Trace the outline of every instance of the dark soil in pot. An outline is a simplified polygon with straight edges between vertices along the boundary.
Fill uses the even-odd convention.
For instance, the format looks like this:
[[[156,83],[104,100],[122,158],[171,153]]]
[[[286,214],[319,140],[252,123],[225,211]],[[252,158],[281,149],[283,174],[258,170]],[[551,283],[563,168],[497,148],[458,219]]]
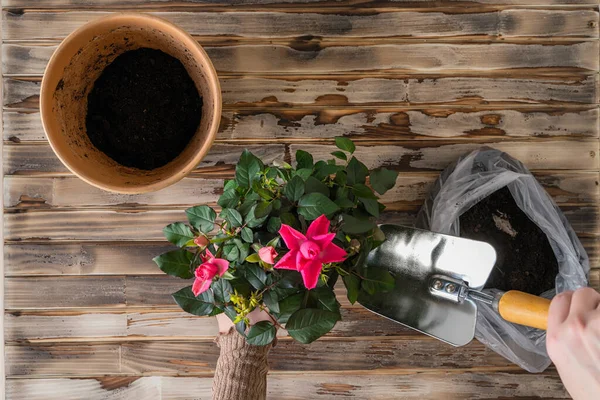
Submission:
[[[122,165],[147,170],[151,170],[165,165],[174,159],[183,151],[198,128],[201,116],[202,100],[194,83],[179,60],[159,50],[143,48],[122,53],[101,74],[88,96],[88,109],[86,121],[87,133],[91,141],[97,148]]]
[[[555,287],[555,278],[558,273],[558,265],[553,251],[545,234],[517,206],[507,187],[499,190],[490,196],[482,200],[460,217],[460,225],[461,237],[488,242],[497,250],[497,261],[485,287],[503,290],[518,290],[538,295],[547,290]]]

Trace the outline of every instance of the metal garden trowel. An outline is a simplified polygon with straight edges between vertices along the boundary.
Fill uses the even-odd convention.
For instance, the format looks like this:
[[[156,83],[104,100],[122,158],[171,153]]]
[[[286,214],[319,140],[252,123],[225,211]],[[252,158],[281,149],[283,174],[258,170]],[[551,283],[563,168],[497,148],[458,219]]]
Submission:
[[[496,261],[496,253],[493,247],[487,243],[396,225],[380,225],[386,236],[386,241],[368,255],[366,262],[367,266],[387,268],[396,278],[396,286],[392,291],[359,298],[359,302],[371,311],[455,346],[466,345],[474,338],[477,315],[477,304],[482,302],[490,305],[507,321],[540,329],[546,329],[550,300],[518,291],[502,292],[494,296],[481,292]]]

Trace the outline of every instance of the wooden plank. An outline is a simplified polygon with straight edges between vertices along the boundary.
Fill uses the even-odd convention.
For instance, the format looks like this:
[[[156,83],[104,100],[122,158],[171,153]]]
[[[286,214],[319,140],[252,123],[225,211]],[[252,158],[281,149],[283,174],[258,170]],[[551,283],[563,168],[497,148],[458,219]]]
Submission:
[[[106,276],[97,280],[84,277],[62,277],[10,278],[5,279],[6,288],[4,302],[5,309],[29,308],[54,308],[61,307],[65,308],[100,307],[124,307],[126,302],[125,285],[125,278],[117,276]]]
[[[23,376],[36,375],[43,376],[70,375],[117,374],[121,372],[121,346],[117,344],[94,345],[86,344],[39,347],[27,347],[5,346],[5,363],[7,376]]]
[[[492,147],[508,153],[521,161],[531,170],[599,170],[599,141],[591,139],[563,139],[507,140],[500,138],[473,139],[469,142],[445,140],[413,141],[384,141],[360,143],[356,151],[357,158],[365,163],[369,169],[383,166],[404,172],[441,170],[454,161],[461,155],[484,146]],[[243,149],[249,149],[269,165],[275,160],[282,160],[286,155],[293,156],[298,148],[312,153],[316,160],[332,158],[330,153],[335,150],[335,146],[324,144],[260,145],[250,144],[242,145],[220,144],[214,145],[196,169],[196,173],[209,174],[218,172],[230,174]],[[55,155],[49,145],[4,145],[4,175],[69,175],[68,171]]]
[[[421,399],[426,398],[456,400],[461,399],[524,398],[569,399],[556,371],[552,370],[541,374],[529,374],[498,372],[473,373],[468,372],[388,374],[319,374],[307,373],[291,376],[273,373],[268,376],[268,400],[296,400],[301,398],[320,399],[329,399],[341,396],[356,399],[367,399],[378,400],[389,399],[393,396],[400,396],[404,399]],[[123,399],[168,400],[209,399],[211,395],[212,377],[100,377],[87,379],[8,379],[7,384],[7,400],[79,400],[83,398],[90,400]]]
[[[450,7],[454,5],[460,8],[465,5],[472,6],[489,4],[494,5],[565,5],[598,4],[592,0],[444,0],[440,1],[426,0],[365,0],[359,4],[366,7],[397,8],[402,7],[421,8],[438,6],[439,7]],[[277,7],[284,9],[297,7],[303,9],[313,6],[318,9],[329,8],[336,9],[341,6],[350,7],[356,3],[351,0],[337,0],[333,2],[329,0],[178,0],[176,6],[194,9],[210,8],[216,5],[233,6],[254,9],[263,9],[267,7]],[[41,4],[35,4],[36,8],[90,8],[94,9],[115,8],[158,9],[162,8],[171,9],[173,5],[162,0],[130,0],[125,4],[119,0],[46,0]],[[3,0],[3,7],[8,8],[24,8],[31,7],[31,0]],[[15,10],[16,14],[21,10]]]
[[[459,140],[493,138],[520,138],[543,137],[547,138],[578,137],[593,138],[598,137],[599,112],[597,106],[583,106],[575,108],[512,108],[474,109],[470,107],[451,108],[430,106],[426,108],[399,107],[379,109],[332,106],[304,109],[300,108],[254,109],[223,112],[217,142],[268,142],[317,141],[343,135],[358,140],[404,140],[413,139],[422,140],[455,139]],[[47,142],[38,113],[4,112],[4,139],[12,143]]]
[[[573,69],[577,71],[597,71],[599,64],[599,42],[593,41],[560,44],[498,43],[474,44],[442,44],[436,43],[390,44],[363,46],[340,46],[322,47],[317,44],[298,48],[282,45],[236,45],[220,47],[204,46],[219,73],[254,73],[259,74],[272,73],[311,74],[376,71],[402,72],[413,71],[433,73],[466,71],[470,73],[529,68]],[[56,46],[44,44],[3,44],[2,70],[4,75],[37,76],[42,74]]]
[[[39,343],[58,342],[62,343],[87,341],[94,342],[121,342],[135,340],[159,339],[187,341],[204,340],[212,340],[218,333],[217,319],[210,317],[197,317],[175,309],[154,310],[142,310],[138,312],[101,312],[91,309],[80,312],[59,310],[55,311],[19,311],[5,314],[5,341],[13,343]],[[342,309],[342,319],[327,336],[327,338],[392,337],[417,336],[416,332],[403,327],[389,320],[380,317],[361,307],[349,307],[346,301],[346,307]],[[286,336],[286,331],[279,331],[280,336]]]
[[[125,244],[121,243],[82,243],[45,243],[25,244],[17,243],[4,245],[4,260],[6,277],[29,276],[72,275],[164,275],[152,261],[153,257],[173,248],[170,244],[162,242],[141,242]],[[600,237],[581,237],[580,239],[587,252],[592,268],[600,268]]]
[[[514,365],[476,341],[459,349],[433,339],[416,340],[395,338],[372,341],[339,341],[321,340],[308,345],[302,345],[290,340],[280,340],[270,353],[269,362],[271,371],[318,371],[387,370],[391,371],[420,369],[425,370],[469,369],[474,370],[483,367],[490,370],[515,370]],[[151,341],[147,342],[136,341],[121,343],[121,364],[117,371],[113,357],[116,344],[74,344],[64,345],[6,346],[7,376],[25,376],[33,377],[54,376],[89,376],[92,371],[111,374],[122,373],[126,374],[194,376],[213,373],[219,350],[215,343],[202,341],[184,342]]]
[[[341,38],[409,37],[414,38],[482,36],[509,38],[516,37],[598,37],[598,12],[594,10],[571,10],[509,9],[479,13],[406,12],[369,13],[364,15],[266,12],[205,12],[201,14],[185,12],[154,12],[150,14],[169,20],[194,36],[221,36],[263,38],[284,38],[300,36],[315,36]],[[62,12],[26,10],[22,13],[3,12],[3,40],[41,40],[62,39],[72,31],[93,19],[112,14],[108,12],[70,11]],[[199,15],[203,23],[197,23]]]
[[[215,204],[223,189],[223,179],[207,179],[191,176],[159,192],[139,195],[125,195],[106,192],[91,186],[74,176],[62,177],[27,177],[15,175],[6,177],[4,181],[4,207],[9,208],[29,209],[82,207],[99,208],[97,207],[128,208],[155,206],[192,206],[198,204]],[[600,198],[600,189],[598,185],[598,173],[585,171],[567,172],[558,171],[553,173],[536,173],[537,178],[559,205],[571,205],[596,204]],[[399,175],[394,188],[380,198],[391,210],[410,205],[421,205],[438,176],[437,172],[407,172]]]
[[[82,275],[88,275],[163,274],[152,261],[153,257],[174,248],[171,244],[164,242],[134,243],[128,244],[120,243],[100,244],[88,243],[57,244],[53,243],[39,244],[25,244],[5,245],[4,252],[5,276]]]
[[[268,77],[248,77],[225,76],[220,79],[223,104],[227,110],[243,107],[255,107],[342,106],[432,105],[452,104],[484,107],[495,104],[503,104],[507,108],[511,108],[506,104],[550,104],[556,108],[558,104],[573,104],[596,103],[598,99],[598,90],[597,74],[591,75],[576,75],[536,77],[512,77],[426,76],[417,79],[409,75],[383,77],[347,76],[334,76],[296,77],[290,76]],[[38,110],[40,82],[37,78],[28,79],[4,78],[4,108]],[[31,118],[38,118],[36,114],[31,114]]]
[[[14,174],[51,173],[66,174],[67,170],[53,152],[49,145],[28,145],[21,146],[4,146],[4,175]],[[209,174],[225,170],[230,171],[237,162],[244,148],[250,150],[268,164],[276,160],[283,160],[285,153],[285,146],[281,144],[266,144],[256,145],[252,144],[238,145],[227,145],[215,144],[197,167],[197,171]]]
[[[5,306],[6,310],[29,310],[80,309],[93,307],[116,308],[122,308],[127,305],[127,310],[139,308],[147,309],[154,308],[173,310],[178,310],[170,294],[192,282],[164,275],[118,277],[111,276],[49,277],[5,277],[5,285],[6,291]],[[600,291],[600,269],[593,269],[590,274],[590,285]],[[345,307],[350,307],[341,283],[336,291],[338,300]],[[34,289],[37,296],[31,296]]]
[[[188,206],[199,204],[215,204],[218,198],[223,191],[223,179],[208,179],[193,177],[188,177],[164,190],[147,194],[137,195],[126,195],[107,192],[92,186],[73,176],[66,177],[42,178],[13,176],[5,178],[4,204],[5,208],[18,206],[20,208],[73,207],[118,206],[128,208],[143,207],[148,205],[157,206],[171,205]]]
[[[168,224],[179,221],[185,221],[186,217],[183,209],[174,210],[130,211],[95,210],[75,211],[52,211],[17,213],[9,213],[4,216],[4,235],[6,241],[36,241],[59,240],[88,241],[164,241],[162,230]],[[599,235],[598,215],[599,205],[593,206],[564,206],[562,211],[577,233],[581,235]],[[378,221],[382,223],[409,224],[414,223],[419,207],[410,206],[401,211],[385,211]]]

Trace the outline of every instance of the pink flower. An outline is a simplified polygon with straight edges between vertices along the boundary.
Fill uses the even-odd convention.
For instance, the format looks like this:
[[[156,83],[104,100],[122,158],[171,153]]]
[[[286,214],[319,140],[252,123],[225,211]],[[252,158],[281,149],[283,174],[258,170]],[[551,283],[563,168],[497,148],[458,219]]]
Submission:
[[[194,239],[194,242],[197,246],[202,247],[206,247],[209,243],[209,242],[208,238],[202,235]]]
[[[305,286],[309,289],[313,289],[317,283],[324,263],[343,262],[348,254],[343,249],[332,243],[335,233],[328,233],[330,225],[330,221],[323,215],[322,215],[312,222],[307,231],[306,236],[289,226],[284,224],[280,228],[279,233],[283,239],[290,251],[279,260],[273,268],[295,270],[301,273]]]
[[[271,246],[265,246],[267,247],[262,247],[258,252],[260,259],[264,262],[268,264],[274,264],[274,260],[277,256],[278,254],[275,249]]]
[[[215,258],[211,252],[207,249],[201,256],[203,262],[195,271],[195,280],[191,289],[196,297],[207,290],[210,286],[214,277],[217,276],[221,276],[226,272],[229,267],[229,263],[226,259]]]

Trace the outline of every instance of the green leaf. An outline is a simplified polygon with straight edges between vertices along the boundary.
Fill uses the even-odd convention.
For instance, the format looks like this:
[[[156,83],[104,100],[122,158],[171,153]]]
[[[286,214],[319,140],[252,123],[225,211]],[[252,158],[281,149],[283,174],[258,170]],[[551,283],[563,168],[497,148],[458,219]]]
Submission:
[[[221,279],[229,280],[233,280],[236,279],[234,275],[230,272],[229,271],[225,271],[225,272],[221,277]]]
[[[305,180],[311,175],[313,171],[312,168],[301,168],[303,169],[298,169],[295,174],[295,176],[297,176],[304,180]]]
[[[339,207],[327,197],[320,193],[309,193],[311,194],[306,194],[300,199],[297,212],[308,220],[313,220],[324,214],[324,215],[328,216],[338,211]]]
[[[294,226],[297,224],[297,220],[295,216],[291,213],[284,213],[280,215],[280,219],[282,224],[285,224],[293,227]]]
[[[184,247],[188,242],[194,240],[195,236],[190,227],[185,224],[180,222],[176,222],[167,226],[163,229],[163,233],[168,241],[180,247]]]
[[[233,322],[237,316],[237,313],[232,305],[228,305],[228,306],[224,308],[224,312],[230,319]],[[246,337],[245,330],[246,332],[246,326],[244,322],[243,321],[236,324],[235,325],[237,331],[241,336]]]
[[[368,213],[375,217],[379,217],[379,204],[377,200],[376,199],[364,198],[360,197],[359,200],[363,205]]]
[[[316,179],[321,180],[325,179],[327,177],[332,174],[337,174],[343,167],[335,165],[329,164],[323,161],[320,161],[315,164],[314,170],[315,170],[314,174],[313,174]]]
[[[294,176],[287,184],[284,189],[284,194],[290,201],[295,202],[301,198],[305,191],[305,184],[303,179],[299,176]]]
[[[355,196],[360,198],[377,199],[377,197],[370,188],[363,184],[359,183],[357,183],[352,187],[352,191]]]
[[[248,243],[244,243],[243,241],[238,238],[234,238],[233,240],[234,244],[238,247],[239,252],[239,256],[238,259],[240,262],[242,261],[248,256],[249,252],[250,246]]]
[[[267,216],[271,213],[272,209],[272,204],[269,202],[261,202],[259,203],[258,203],[254,211],[254,214],[256,218],[261,218]]]
[[[248,281],[255,289],[259,290],[264,288],[267,276],[264,270],[256,264],[247,264],[245,267],[245,276]]]
[[[272,233],[277,233],[281,226],[281,221],[279,217],[270,217],[268,221],[267,226],[267,230]]]
[[[297,311],[301,307],[304,296],[304,293],[297,293],[284,298],[284,299],[279,302],[279,306],[278,321],[281,323],[286,323],[291,315]],[[292,288],[288,290],[293,290]],[[280,289],[279,291],[284,289]]]
[[[260,261],[260,257],[258,253],[254,253],[246,257],[245,261],[251,263],[257,263]]]
[[[220,303],[228,303],[230,300],[230,296],[233,292],[233,288],[231,284],[228,280],[223,279],[219,279],[211,284],[211,288],[212,288],[215,300]]]
[[[251,187],[253,180],[257,179],[259,175],[258,174],[261,170],[263,166],[262,162],[248,150],[244,150],[240,158],[236,167],[236,178],[237,182],[240,187],[247,188]]]
[[[368,174],[368,168],[354,157],[353,156],[348,165],[346,170],[347,172],[347,184],[352,186],[358,183],[364,184],[366,181],[366,177]]]
[[[341,208],[352,208],[354,207],[354,203],[349,197],[349,193],[348,188],[344,187],[338,187],[336,191],[336,196],[335,203]]]
[[[331,153],[331,155],[344,161],[347,161],[347,157],[345,153],[341,151],[335,151]]]
[[[232,262],[236,262],[238,261],[240,257],[240,253],[239,249],[236,245],[232,243],[229,243],[223,246],[223,255],[228,261]]]
[[[268,201],[272,200],[273,196],[273,195],[270,191],[266,189],[261,186],[260,182],[256,181],[252,183],[252,188],[256,194],[257,194],[263,199]]]
[[[236,191],[232,189],[233,190],[226,190],[219,198],[217,202],[217,204],[223,208],[234,208],[238,205],[240,198]]]
[[[249,243],[252,243],[253,241],[253,233],[251,229],[247,227],[244,227],[241,231],[241,238],[245,241]]]
[[[313,165],[313,158],[311,154],[305,151],[301,150],[297,150],[296,154],[297,168],[298,169],[312,169]]]
[[[224,191],[234,190],[238,188],[238,185],[236,181],[234,180],[226,180],[224,183]]]
[[[210,242],[214,244],[219,244],[227,241],[231,238],[226,234],[219,234],[211,239],[210,238]]]
[[[355,150],[355,145],[350,139],[343,137],[336,137],[335,140],[336,147],[337,147],[342,150],[346,151],[352,154]]]
[[[223,219],[232,227],[238,227],[242,226],[243,222],[243,219],[241,215],[237,210],[228,208],[226,208],[221,211],[220,216]]]
[[[395,186],[396,181],[398,176],[398,172],[389,170],[385,168],[380,168],[371,172],[370,177],[370,184],[373,189],[382,195]]]
[[[320,193],[327,197],[330,195],[327,185],[314,177],[311,176],[306,179],[305,186],[305,193]]]
[[[349,215],[346,214],[342,215],[343,223],[341,227],[342,231],[349,234],[358,234],[365,233],[376,227],[375,223],[369,220],[359,219]]]
[[[197,298],[192,291],[192,286],[188,286],[172,294],[172,296],[178,305],[185,311],[193,315],[202,316],[209,315],[213,311],[214,305],[213,291],[208,290],[202,293]]]
[[[313,298],[317,308],[333,312],[339,312],[340,306],[332,289],[328,286],[324,286],[309,291],[310,296]]]
[[[186,209],[186,214],[189,221],[192,226],[202,232],[206,233],[210,233],[214,228],[214,222],[216,218],[216,212],[211,208],[205,205],[201,205]]]
[[[279,244],[279,238],[280,237],[276,236],[267,243],[266,246],[268,246],[276,248]]]
[[[362,282],[362,288],[368,293],[372,295],[378,292],[386,292],[394,288],[395,284],[395,280],[388,270],[381,268],[368,267],[365,271],[364,278]]]
[[[309,309],[300,309],[291,315],[286,325],[286,329],[291,337],[304,344],[310,343],[329,332],[341,318],[339,313],[325,310],[307,308]]]
[[[193,274],[190,269],[190,265],[193,259],[193,254],[183,249],[178,249],[164,253],[154,258],[153,260],[161,270],[169,275],[185,279],[189,279],[193,277]]]
[[[353,304],[357,301],[360,289],[361,281],[360,283],[360,279],[356,275],[350,274],[342,278],[344,283],[347,290],[347,297],[351,304]]]
[[[258,206],[254,206],[250,211],[246,217],[246,222],[247,226],[251,228],[255,228],[260,226],[267,220],[268,216],[269,215],[259,218],[255,216],[255,208]]]
[[[248,344],[258,346],[264,346],[272,342],[275,337],[276,332],[276,328],[271,322],[267,321],[260,321],[251,327],[247,335],[246,340]]]
[[[263,300],[264,304],[268,307],[271,312],[275,313],[279,313],[280,309],[276,293],[272,291],[266,291],[263,296]]]

